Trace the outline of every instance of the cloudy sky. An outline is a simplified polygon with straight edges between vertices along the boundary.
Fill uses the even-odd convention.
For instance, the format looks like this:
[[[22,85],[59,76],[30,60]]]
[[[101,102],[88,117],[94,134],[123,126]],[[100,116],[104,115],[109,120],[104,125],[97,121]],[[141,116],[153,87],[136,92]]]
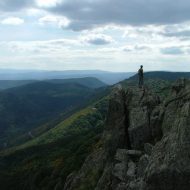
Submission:
[[[0,0],[0,68],[33,69],[62,70],[83,69],[87,70],[94,69],[113,71],[136,71],[142,63],[147,71],[152,70],[190,71],[190,0],[89,0]]]

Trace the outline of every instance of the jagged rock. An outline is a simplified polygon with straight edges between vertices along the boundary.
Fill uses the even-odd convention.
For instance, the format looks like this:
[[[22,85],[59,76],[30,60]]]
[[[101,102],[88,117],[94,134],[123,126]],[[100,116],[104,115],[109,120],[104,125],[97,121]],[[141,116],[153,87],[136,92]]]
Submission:
[[[145,170],[149,162],[149,156],[145,154],[146,155],[144,155],[139,159],[137,171],[137,177],[143,177],[143,176],[145,172]]]
[[[118,184],[118,185],[116,189],[117,190],[144,190],[144,182],[141,180],[136,180],[132,181],[128,183],[123,183],[123,182]]]
[[[144,190],[145,186],[144,182],[142,182],[144,181],[140,179],[139,181],[139,179],[137,180],[131,181],[128,186],[128,189],[126,190]]]
[[[164,102],[160,102],[159,97],[146,88],[144,92],[134,87],[126,92],[120,87],[114,90],[110,100],[109,110],[104,133],[101,140],[102,144],[101,150],[97,150],[87,158],[83,166],[76,176],[65,190],[80,190],[85,189],[94,190],[189,190],[190,186],[190,110],[190,81],[182,80],[175,84],[171,93]]]
[[[125,105],[125,101],[126,95],[124,90],[122,89],[115,89],[110,98],[108,113],[105,130],[103,137],[104,138],[102,138],[105,143],[105,148],[109,153],[111,156],[115,155],[116,151],[118,148],[123,149],[121,148],[126,148],[129,146],[128,141],[129,141],[128,137],[126,133],[127,130],[126,125],[126,119],[127,111]]]
[[[129,93],[132,98],[126,103],[129,111],[129,121],[130,125],[128,126],[128,130],[131,148],[136,149],[141,149],[145,148],[143,147],[144,143],[149,142],[153,139],[152,133],[151,118],[154,109],[155,109],[159,106],[160,102],[158,96],[155,95],[146,90],[140,93],[133,90]]]
[[[127,169],[128,168],[127,163],[123,162],[115,164],[114,168],[113,169],[113,174],[112,172],[113,176],[114,176],[120,180],[122,181],[126,181],[126,177]]]
[[[144,151],[147,155],[151,155],[153,147],[154,146],[149,143],[145,143],[144,146]]]
[[[58,181],[54,189],[55,190],[62,190],[62,180],[60,179],[58,179]]]
[[[145,178],[146,186],[146,190],[188,190],[190,186],[190,138],[190,90],[190,85],[189,81],[185,82],[183,80],[183,85],[178,85],[177,91],[176,93],[176,88],[170,101],[166,104],[164,116],[162,125],[163,137],[154,147],[151,155],[149,163],[146,169]]]
[[[121,161],[127,161],[128,155],[128,150],[126,149],[117,149],[116,155],[115,156],[115,160],[123,162]]]
[[[134,162],[130,161],[128,163],[127,176],[127,177],[132,178],[134,178],[135,177],[136,165]]]
[[[136,150],[127,150],[127,154],[131,156],[132,157],[140,157],[142,155],[142,151]]]
[[[105,151],[101,149],[92,153],[85,161],[82,167],[79,172],[75,175],[75,177],[70,180],[69,183],[68,183],[68,179],[65,184],[68,184],[66,187],[66,185],[64,186],[64,190],[78,190],[83,188],[83,186],[89,187],[87,188],[90,189],[95,189],[97,183],[96,179],[97,180],[101,178],[102,172],[105,166],[107,161],[107,157],[105,152],[103,152]]]
[[[162,105],[160,105],[156,107],[153,111],[151,115],[150,121],[151,131],[152,141],[155,142],[159,141],[162,137],[163,136],[162,132],[162,128],[161,128],[163,120],[164,114],[164,107],[163,109]]]
[[[95,189],[96,190],[110,190],[110,181],[112,181],[112,176],[113,166],[108,164],[107,164],[101,177],[98,181],[98,183]]]
[[[123,182],[122,182],[118,184],[116,190],[128,190],[127,184]]]
[[[66,182],[64,186],[64,189],[68,189],[68,188],[71,184],[76,175],[76,172],[72,172],[69,176],[67,176]]]

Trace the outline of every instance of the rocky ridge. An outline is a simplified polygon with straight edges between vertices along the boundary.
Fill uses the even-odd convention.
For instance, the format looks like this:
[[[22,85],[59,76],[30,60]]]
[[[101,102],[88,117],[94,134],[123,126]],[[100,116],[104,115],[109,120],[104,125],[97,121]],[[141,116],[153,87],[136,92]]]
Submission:
[[[109,109],[105,129],[100,142],[96,145],[96,149],[86,160],[81,169],[77,172],[70,174],[67,179],[65,185],[64,190],[180,190],[188,190],[190,187],[190,102],[190,80],[180,79],[171,87],[171,91],[166,99],[161,100],[160,96],[149,89],[141,90],[137,88],[129,88],[125,91],[121,85],[115,87],[110,98]]]

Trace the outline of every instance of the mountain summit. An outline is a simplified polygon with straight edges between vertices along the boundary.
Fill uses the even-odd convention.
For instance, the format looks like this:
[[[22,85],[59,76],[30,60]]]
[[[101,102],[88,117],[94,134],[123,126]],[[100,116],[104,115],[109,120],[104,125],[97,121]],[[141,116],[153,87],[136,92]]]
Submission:
[[[172,85],[168,90],[163,90],[165,94],[164,98],[154,91],[147,88],[143,91],[134,87],[125,89],[119,85],[114,90],[110,98],[108,115],[104,132],[101,139],[93,153],[88,157],[80,170],[69,175],[65,184],[64,190],[128,190],[188,190],[190,186],[190,132],[190,80],[181,79]]]

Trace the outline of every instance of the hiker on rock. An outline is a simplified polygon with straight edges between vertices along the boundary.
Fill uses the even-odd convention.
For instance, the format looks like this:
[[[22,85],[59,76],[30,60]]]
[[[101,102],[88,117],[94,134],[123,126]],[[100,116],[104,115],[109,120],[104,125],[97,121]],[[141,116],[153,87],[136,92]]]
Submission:
[[[143,65],[141,65],[139,70],[138,70],[139,84],[139,88],[143,88],[144,82],[144,78],[143,69]]]

